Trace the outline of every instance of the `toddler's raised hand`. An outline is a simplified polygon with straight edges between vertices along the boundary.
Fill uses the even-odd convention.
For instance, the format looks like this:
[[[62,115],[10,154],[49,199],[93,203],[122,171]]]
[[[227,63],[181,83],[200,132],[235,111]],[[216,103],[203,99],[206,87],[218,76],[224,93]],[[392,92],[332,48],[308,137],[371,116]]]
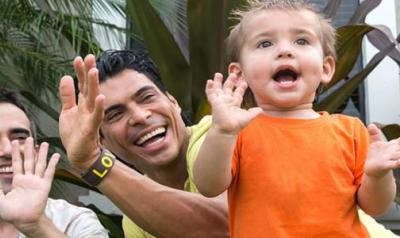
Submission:
[[[387,142],[382,140],[381,136],[379,134],[379,129],[374,125],[372,124],[368,126],[368,130],[370,135],[371,141],[369,148],[368,156],[367,160],[365,164],[365,174],[371,177],[380,178],[384,176],[393,169],[400,167],[400,138],[393,140]]]
[[[243,96],[247,87],[247,83],[243,80],[239,80],[235,74],[230,74],[224,84],[223,82],[223,77],[221,73],[216,73],[213,80],[208,80],[206,86],[206,94],[209,102],[212,108],[213,121],[214,127],[222,133],[229,134],[236,134],[250,122],[255,117],[262,112],[262,108],[256,107],[247,110],[240,107],[243,99]]]

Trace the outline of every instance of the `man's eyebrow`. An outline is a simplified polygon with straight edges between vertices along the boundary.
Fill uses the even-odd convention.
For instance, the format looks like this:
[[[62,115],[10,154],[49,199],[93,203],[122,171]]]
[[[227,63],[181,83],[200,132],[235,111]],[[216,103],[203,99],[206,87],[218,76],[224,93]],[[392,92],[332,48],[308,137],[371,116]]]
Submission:
[[[18,128],[13,128],[10,130],[10,134],[16,134],[20,133],[28,135],[32,134],[30,132],[30,130],[20,127]]]

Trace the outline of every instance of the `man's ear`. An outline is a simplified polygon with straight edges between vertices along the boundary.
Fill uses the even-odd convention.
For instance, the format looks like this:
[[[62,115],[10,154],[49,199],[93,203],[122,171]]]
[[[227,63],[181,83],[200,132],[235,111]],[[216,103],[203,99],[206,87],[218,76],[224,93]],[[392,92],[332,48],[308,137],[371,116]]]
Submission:
[[[174,105],[178,111],[180,114],[182,110],[177,101],[172,95],[167,92],[166,91],[166,95],[172,104],[174,104]]]
[[[239,78],[237,79],[242,79],[242,75],[243,76],[241,67],[240,63],[236,62],[233,62],[229,64],[228,69],[228,73],[231,74],[237,74],[235,75]]]
[[[335,72],[335,68],[336,64],[335,59],[331,56],[326,56],[324,59],[323,68],[323,72],[321,82],[324,85],[328,84],[331,80]]]

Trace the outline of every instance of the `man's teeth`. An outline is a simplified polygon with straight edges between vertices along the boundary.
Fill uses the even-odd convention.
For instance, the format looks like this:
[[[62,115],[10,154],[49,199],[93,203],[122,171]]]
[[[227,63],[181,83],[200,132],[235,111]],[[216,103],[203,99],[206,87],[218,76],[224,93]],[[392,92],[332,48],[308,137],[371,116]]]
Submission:
[[[9,173],[13,172],[13,170],[12,166],[8,166],[10,167],[1,167],[0,169],[0,173]]]
[[[146,141],[154,136],[165,132],[167,130],[163,127],[159,127],[161,128],[158,128],[146,134],[140,138],[139,139],[136,144],[141,145]]]

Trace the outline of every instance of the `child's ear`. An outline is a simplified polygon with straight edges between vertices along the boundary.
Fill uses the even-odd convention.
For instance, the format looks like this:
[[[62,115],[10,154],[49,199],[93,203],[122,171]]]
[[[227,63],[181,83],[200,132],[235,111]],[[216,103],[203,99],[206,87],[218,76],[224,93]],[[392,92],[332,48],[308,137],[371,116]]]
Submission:
[[[323,73],[321,81],[322,84],[324,85],[328,84],[331,80],[333,76],[335,71],[335,67],[336,63],[334,57],[330,56],[326,56],[324,59],[323,68]]]
[[[233,62],[229,64],[228,69],[228,73],[231,74],[232,74],[232,73],[237,75],[238,79],[242,79],[242,75],[243,76],[241,67],[240,63],[236,62]]]

